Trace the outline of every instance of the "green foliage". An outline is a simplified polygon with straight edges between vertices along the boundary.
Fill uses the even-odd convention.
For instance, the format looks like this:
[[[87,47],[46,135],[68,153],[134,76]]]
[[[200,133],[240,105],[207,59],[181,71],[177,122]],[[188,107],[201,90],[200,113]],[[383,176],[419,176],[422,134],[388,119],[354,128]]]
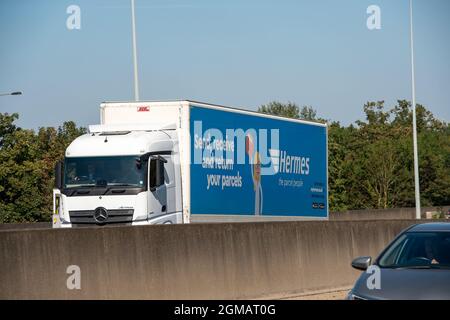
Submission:
[[[275,115],[287,117],[294,118],[298,119],[300,116],[300,112],[299,108],[296,104],[289,102],[287,104],[283,104],[279,102],[273,101],[266,105],[262,105],[262,106],[258,108],[258,112]]]
[[[412,120],[411,103],[399,99],[393,108],[386,110],[384,101],[368,102],[364,105],[365,119],[347,127],[341,126],[339,122],[328,122],[329,174],[329,199],[331,211],[342,211],[354,209],[402,207],[414,207],[414,187],[412,133]],[[441,206],[450,204],[450,127],[446,123],[434,118],[433,114],[421,105],[417,105],[417,118],[421,196],[423,206]],[[317,113],[310,107],[305,107],[301,110],[294,104],[290,103],[286,105],[276,102],[260,107],[259,111],[277,115],[291,115],[295,118],[317,121]]]
[[[37,133],[32,130],[20,129],[14,125],[14,121],[18,119],[18,114],[0,114],[0,223],[34,221],[50,221],[52,204],[52,190],[54,183],[54,164],[63,158],[65,149],[73,139],[87,131],[83,128],[77,128],[74,122],[66,122],[60,128],[40,128]]]
[[[411,103],[400,99],[393,108],[386,110],[383,101],[369,102],[364,105],[366,119],[346,127],[337,122],[328,121],[329,175],[329,199],[331,211],[340,211],[352,209],[400,207],[414,206],[414,189]],[[17,114],[0,114],[0,222],[48,221],[51,217],[52,197],[52,190],[54,182],[54,166],[57,161],[63,159],[65,148],[77,137],[86,132],[86,129],[77,127],[74,122],[66,122],[58,128],[40,128],[37,132],[19,128],[14,123],[18,118]],[[450,204],[450,126],[434,117],[424,106],[417,105],[417,114],[421,198],[422,204],[428,206],[442,206]],[[259,112],[313,121],[326,121],[317,117],[316,111],[310,106],[299,107],[293,103],[272,102],[260,107]]]
[[[285,104],[275,101],[273,101],[266,105],[262,105],[262,106],[258,108],[258,112],[286,117],[324,123],[327,121],[317,117],[317,111],[310,106],[303,106],[300,110],[299,106],[294,103],[289,102]]]

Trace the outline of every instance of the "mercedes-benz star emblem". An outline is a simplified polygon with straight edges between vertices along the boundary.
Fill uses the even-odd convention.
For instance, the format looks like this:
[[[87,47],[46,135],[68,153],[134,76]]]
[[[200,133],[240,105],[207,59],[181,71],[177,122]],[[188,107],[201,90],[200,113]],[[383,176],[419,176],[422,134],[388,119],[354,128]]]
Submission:
[[[93,216],[95,221],[100,224],[101,224],[105,223],[108,218],[108,214],[106,209],[102,207],[99,207],[95,209],[94,214]]]

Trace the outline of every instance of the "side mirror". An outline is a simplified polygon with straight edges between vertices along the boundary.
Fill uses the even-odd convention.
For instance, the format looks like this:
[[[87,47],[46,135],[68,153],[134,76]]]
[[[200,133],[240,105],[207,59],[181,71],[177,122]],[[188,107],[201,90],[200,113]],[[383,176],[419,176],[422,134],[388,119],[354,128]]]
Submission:
[[[165,180],[164,173],[164,165],[167,161],[167,160],[160,156],[156,156],[158,157],[153,157],[150,162],[150,168],[149,172],[150,176],[149,183],[150,191],[155,191],[159,186],[163,185]]]
[[[164,163],[167,162],[164,158],[161,157],[156,160],[156,180],[157,186],[162,186],[160,185],[164,184]]]
[[[55,164],[55,188],[61,190],[63,186],[62,171],[62,163],[63,162],[59,161]]]
[[[370,256],[361,256],[363,257],[359,257],[353,260],[351,264],[353,268],[364,271],[370,266],[372,260]]]

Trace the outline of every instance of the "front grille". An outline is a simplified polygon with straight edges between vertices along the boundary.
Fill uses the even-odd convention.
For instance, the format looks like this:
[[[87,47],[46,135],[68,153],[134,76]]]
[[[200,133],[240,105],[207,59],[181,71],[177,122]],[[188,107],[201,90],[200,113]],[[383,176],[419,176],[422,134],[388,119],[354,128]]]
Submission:
[[[86,225],[90,224],[103,225],[125,223],[130,223],[132,222],[134,210],[132,209],[112,209],[107,211],[108,217],[104,223],[98,223],[94,218],[94,214],[95,210],[77,210],[69,211],[70,220],[73,225]]]

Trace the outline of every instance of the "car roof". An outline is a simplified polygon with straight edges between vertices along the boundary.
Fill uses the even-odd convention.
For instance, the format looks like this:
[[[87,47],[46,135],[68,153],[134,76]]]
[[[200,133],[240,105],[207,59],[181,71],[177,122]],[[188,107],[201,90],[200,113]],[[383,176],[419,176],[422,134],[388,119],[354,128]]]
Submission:
[[[450,223],[444,222],[434,222],[430,223],[424,223],[415,225],[410,228],[407,232],[435,232],[446,231],[450,231]]]

